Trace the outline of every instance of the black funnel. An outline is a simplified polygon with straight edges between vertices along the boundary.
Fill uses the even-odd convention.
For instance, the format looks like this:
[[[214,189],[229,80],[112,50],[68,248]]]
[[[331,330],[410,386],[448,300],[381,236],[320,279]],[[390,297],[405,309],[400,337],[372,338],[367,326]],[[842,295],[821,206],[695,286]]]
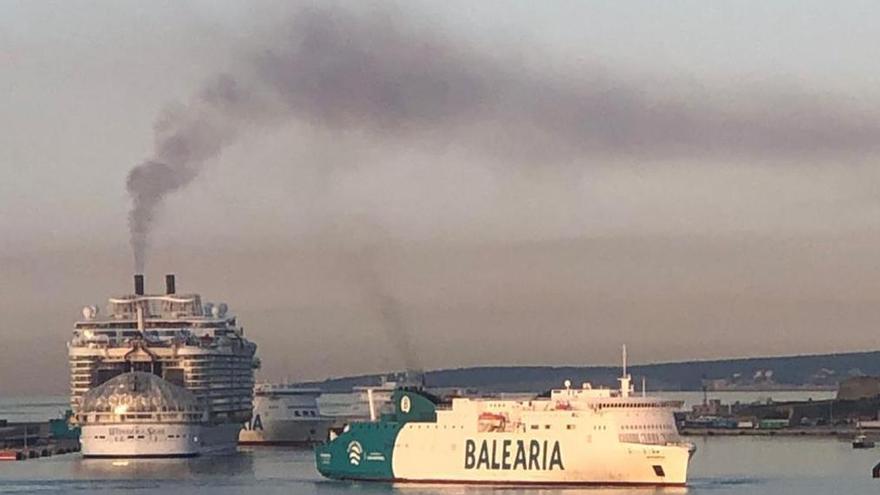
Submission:
[[[135,295],[141,296],[144,295],[144,274],[135,274],[134,277]]]

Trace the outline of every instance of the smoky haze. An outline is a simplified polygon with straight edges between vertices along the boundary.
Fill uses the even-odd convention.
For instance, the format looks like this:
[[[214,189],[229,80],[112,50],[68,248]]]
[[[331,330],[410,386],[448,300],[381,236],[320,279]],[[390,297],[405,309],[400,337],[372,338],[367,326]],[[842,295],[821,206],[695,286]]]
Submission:
[[[296,119],[333,130],[357,130],[376,140],[429,144],[453,143],[504,165],[544,167],[592,157],[631,156],[642,158],[766,158],[793,162],[803,157],[863,155],[876,151],[880,142],[880,120],[875,109],[833,96],[804,94],[795,89],[753,87],[736,93],[656,84],[613,72],[590,62],[541,67],[517,63],[516,48],[505,55],[478,45],[458,42],[441,33],[413,27],[410,14],[398,10],[358,13],[336,7],[304,8],[268,35],[251,43],[236,70],[215,76],[186,104],[172,105],[161,114],[155,125],[155,155],[130,171],[126,184],[132,203],[129,220],[136,272],[144,271],[150,234],[165,197],[193,182],[203,167],[243,134]]]
[[[69,360],[65,343],[83,305],[103,306],[107,297],[131,292],[128,208],[149,293],[162,293],[162,273],[177,272],[179,290],[228,304],[259,348],[262,380],[299,380],[403,369],[408,358],[427,370],[462,366],[615,364],[620,344],[629,343],[634,362],[876,350],[880,311],[880,170],[876,145],[880,65],[869,63],[880,40],[880,4],[800,2],[513,2],[509,1],[263,2],[183,2],[0,2],[0,215],[0,302],[5,346],[0,351],[0,394],[66,393]]]
[[[401,302],[396,298],[380,275],[375,258],[377,246],[366,247],[351,255],[352,273],[356,278],[356,285],[361,288],[366,303],[379,314],[381,327],[396,355],[402,362],[406,371],[416,371],[424,369],[411,339]]]

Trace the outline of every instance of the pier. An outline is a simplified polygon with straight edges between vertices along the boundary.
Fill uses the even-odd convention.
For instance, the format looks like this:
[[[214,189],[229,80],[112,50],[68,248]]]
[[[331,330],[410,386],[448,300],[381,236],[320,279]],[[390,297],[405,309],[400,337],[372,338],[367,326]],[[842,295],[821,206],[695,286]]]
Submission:
[[[763,436],[768,437],[773,436],[786,437],[797,436],[830,437],[853,438],[857,433],[857,428],[851,425],[833,426],[832,427],[820,426],[810,427],[812,426],[777,428],[773,429],[751,428],[717,428],[681,427],[679,431],[682,436]]]
[[[80,450],[78,435],[74,430],[67,430],[65,421],[64,428],[60,428],[57,419],[46,422],[22,422],[10,423],[0,420],[0,461],[6,461],[25,460],[77,452]]]

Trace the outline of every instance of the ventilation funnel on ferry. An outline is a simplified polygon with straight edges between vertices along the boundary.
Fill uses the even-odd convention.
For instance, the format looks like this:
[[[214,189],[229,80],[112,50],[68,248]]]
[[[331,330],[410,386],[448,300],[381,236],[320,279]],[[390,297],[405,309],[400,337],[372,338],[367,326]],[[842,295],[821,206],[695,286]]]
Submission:
[[[176,293],[175,274],[166,274],[165,278],[166,284],[166,293],[168,296]]]
[[[134,277],[135,294],[140,296],[144,295],[144,274],[135,274]]]

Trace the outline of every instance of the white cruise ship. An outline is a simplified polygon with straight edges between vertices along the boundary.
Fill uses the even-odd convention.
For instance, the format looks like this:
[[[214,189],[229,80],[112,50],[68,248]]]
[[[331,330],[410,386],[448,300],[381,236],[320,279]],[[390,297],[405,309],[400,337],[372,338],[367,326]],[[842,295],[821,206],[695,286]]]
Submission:
[[[71,402],[75,422],[81,426],[82,454],[87,457],[163,457],[192,456],[235,449],[242,424],[252,419],[254,371],[260,364],[255,357],[256,345],[244,338],[244,330],[223,304],[202,303],[198,294],[176,294],[174,275],[166,275],[166,292],[159,295],[145,295],[143,275],[135,275],[135,293],[109,299],[107,314],[102,316],[95,305],[83,308],[83,321],[77,322],[68,348],[71,371]]]
[[[313,445],[327,441],[329,427],[333,424],[334,418],[322,415],[319,409],[317,400],[321,393],[321,389],[311,388],[302,388],[285,384],[258,384],[255,388],[254,411],[252,419],[244,425],[239,437],[239,443],[247,445]]]

